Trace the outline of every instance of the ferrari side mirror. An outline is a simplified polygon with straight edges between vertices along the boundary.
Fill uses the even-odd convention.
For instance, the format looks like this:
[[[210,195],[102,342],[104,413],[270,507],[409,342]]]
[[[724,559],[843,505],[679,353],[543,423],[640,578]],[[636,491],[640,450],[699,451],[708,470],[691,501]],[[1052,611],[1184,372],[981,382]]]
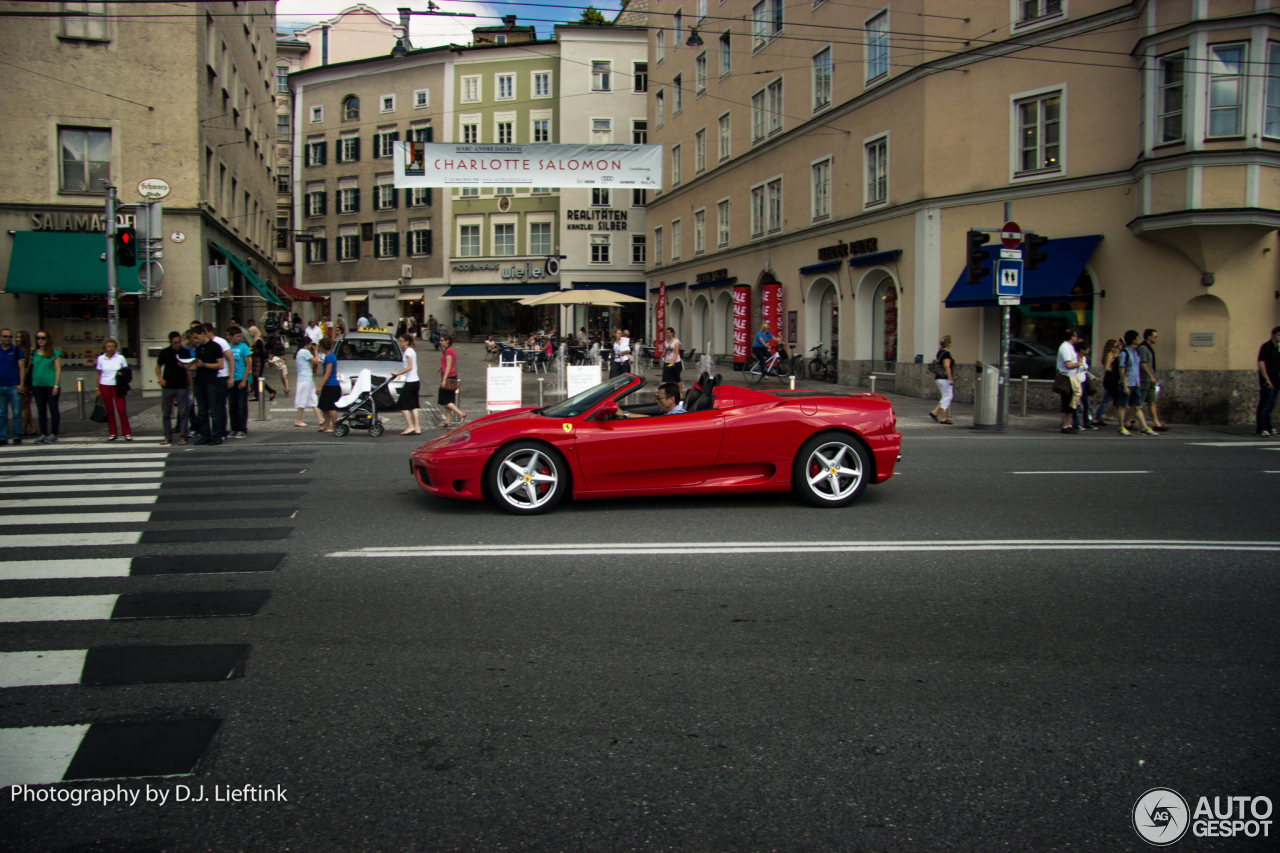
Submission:
[[[600,406],[599,413],[603,419],[610,419],[616,416],[619,410],[616,402],[612,400],[607,400]]]

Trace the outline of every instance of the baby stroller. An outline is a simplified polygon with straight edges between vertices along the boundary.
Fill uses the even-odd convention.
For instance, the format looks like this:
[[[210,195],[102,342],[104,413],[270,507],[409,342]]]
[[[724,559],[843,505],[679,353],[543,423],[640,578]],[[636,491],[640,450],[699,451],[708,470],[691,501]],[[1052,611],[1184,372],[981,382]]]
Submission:
[[[351,392],[338,400],[336,404],[341,413],[334,425],[333,434],[335,438],[345,437],[352,429],[365,429],[371,437],[378,437],[384,433],[384,424],[377,416],[377,408],[394,409],[396,404],[388,388],[391,378],[373,377],[368,369],[361,371],[352,386]]]

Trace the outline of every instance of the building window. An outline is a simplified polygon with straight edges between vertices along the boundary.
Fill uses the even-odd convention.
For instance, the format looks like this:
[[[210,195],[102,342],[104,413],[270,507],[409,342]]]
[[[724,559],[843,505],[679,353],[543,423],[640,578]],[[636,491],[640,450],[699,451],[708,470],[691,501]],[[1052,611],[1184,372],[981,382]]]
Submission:
[[[607,264],[611,263],[611,239],[609,234],[592,234],[590,238],[590,262],[594,264]]]
[[[380,129],[374,136],[374,158],[389,158],[393,156],[393,143],[399,140],[399,131]]]
[[[549,120],[543,119],[533,120],[533,140],[535,143],[540,142],[549,142]]]
[[[732,62],[731,45],[731,35],[729,31],[726,31],[719,36],[719,76],[722,78],[731,73]]]
[[[1209,80],[1209,120],[1208,137],[1235,136],[1242,134],[1243,117],[1244,69],[1247,49],[1245,44],[1210,45]]]
[[[677,9],[673,15],[673,37],[672,42],[674,48],[678,49],[681,45],[684,39],[682,9]]]
[[[705,210],[697,210],[694,215],[694,248],[695,254],[702,254],[705,250],[705,235],[706,215]]]
[[[534,97],[541,98],[551,97],[550,86],[550,72],[533,72],[533,81]]]
[[[552,247],[551,238],[552,223],[546,222],[536,222],[530,224],[530,255],[551,255]]]
[[[393,258],[399,256],[399,232],[392,230],[390,231],[381,231],[375,235],[375,255],[379,258]]]
[[[322,232],[312,232],[312,241],[305,243],[307,263],[324,263],[327,259],[327,243]]]
[[[730,201],[726,199],[719,202],[717,208],[718,247],[725,247],[729,245],[730,217]]]
[[[813,201],[813,219],[816,221],[830,217],[830,211],[831,160],[828,158],[812,165],[811,170]]]
[[[461,81],[462,87],[461,101],[464,103],[472,103],[481,101],[481,78],[478,74],[474,76],[464,76]]]
[[[340,188],[338,194],[338,214],[349,214],[359,212],[359,192],[358,187],[354,186]]]
[[[428,187],[415,187],[410,190],[409,199],[409,206],[414,207],[424,207],[432,205],[432,188]]]
[[[655,97],[655,110],[656,126],[659,128],[663,127],[665,117],[664,90],[659,90]]]
[[[496,196],[507,196],[514,195],[514,187],[506,186],[499,186],[494,188],[494,192]]]
[[[480,256],[480,225],[460,225],[460,255],[464,257],[476,257]]]
[[[310,108],[310,123],[318,123],[323,121],[323,106],[314,106]]]
[[[429,107],[429,90],[425,89],[415,90],[413,94],[413,105],[414,109],[420,109]]]
[[[479,197],[479,188],[474,186],[470,186],[468,187],[462,187],[461,192],[461,196],[465,198],[468,197]]]
[[[610,204],[611,193],[609,188],[596,187],[591,188],[591,205],[594,207],[608,207]]]
[[[375,186],[374,193],[374,209],[379,211],[398,208],[398,193],[389,176],[380,176],[378,180],[386,181]]]
[[[348,235],[340,235],[337,239],[337,259],[340,261],[354,261],[359,259],[359,238],[358,234],[350,234]]]
[[[706,133],[705,128],[696,132],[695,137],[695,174],[699,174],[706,170]]]
[[[532,187],[530,191],[533,194],[550,194],[553,188],[547,187]]]
[[[783,26],[783,0],[762,0],[754,6],[752,11],[753,33],[753,52],[763,47],[768,41],[782,32]]]
[[[1159,59],[1159,84],[1157,132],[1159,143],[1182,141],[1184,137],[1183,122],[1185,89],[1184,85],[1185,63],[1185,53],[1180,53]]]
[[[1058,16],[1062,14],[1062,0],[1021,0],[1019,11],[1020,17],[1018,22],[1020,25]]]
[[[611,91],[611,61],[591,61],[591,90],[595,92],[607,92]]]
[[[889,66],[889,33],[888,10],[876,14],[866,21],[867,42],[866,65],[867,82],[871,82],[887,74]]]
[[[633,120],[632,125],[633,144],[647,144],[647,120]]]
[[[80,192],[103,193],[110,182],[111,131],[103,129],[73,128],[59,128],[59,143],[61,154],[61,169],[60,192]]]
[[[682,179],[682,145],[674,145],[671,150],[672,185],[678,185]]]
[[[291,141],[291,117],[286,114],[284,115],[277,115],[277,142],[282,143],[287,143]]]
[[[307,166],[313,166],[324,165],[326,161],[326,153],[327,143],[322,140],[313,140],[307,142],[305,153],[305,161]]]
[[[1265,97],[1264,135],[1271,137],[1280,137],[1280,44],[1273,43],[1269,45],[1268,66],[1268,73]]]
[[[751,189],[751,233],[754,238],[764,235],[766,216],[765,190],[762,185]]]
[[[882,137],[866,144],[864,149],[866,166],[866,194],[864,203],[868,206],[885,202],[887,198],[887,137]]]
[[[635,62],[633,65],[633,92],[640,93],[648,92],[648,62]]]
[[[291,166],[288,164],[278,164],[276,170],[277,192],[281,194],[287,194],[291,192]]]
[[[350,96],[344,100],[342,105],[343,115],[343,120],[347,121],[358,120],[360,112],[360,103],[358,97],[354,96]]]
[[[660,64],[664,61],[665,55],[665,29],[659,28],[656,33],[656,63]]]
[[[671,227],[671,259],[673,263],[680,260],[682,253],[682,223],[680,219],[672,220]]]
[[[718,138],[719,160],[722,162],[728,159],[730,155],[730,137],[731,126],[730,113],[727,112],[720,116],[718,122]]]
[[[337,156],[337,162],[342,163],[359,161],[360,157],[360,139],[356,134],[339,138],[336,152]]]
[[[1017,111],[1019,126],[1019,173],[1059,171],[1061,167],[1060,158],[1060,93],[1055,92],[1017,103]]]
[[[751,136],[753,144],[760,141],[764,138],[766,121],[765,116],[765,93],[763,89],[751,96]]]
[[[312,217],[325,216],[327,211],[327,200],[325,191],[312,189],[307,193],[306,200],[306,204],[307,216]]]
[[[695,60],[695,92],[700,95],[706,92],[707,86],[707,64],[705,50],[697,56]]]
[[[673,89],[673,106],[672,113],[674,117],[682,111],[682,74],[676,74],[672,81]]]
[[[289,70],[288,66],[277,66],[276,73],[277,93],[288,94],[290,90],[288,79]]]
[[[380,100],[380,112],[385,113],[390,113],[395,111],[395,95],[383,95]]]
[[[416,256],[423,256],[432,254],[432,233],[430,228],[418,228],[408,232],[410,254]]]
[[[504,144],[510,145],[513,141],[513,131],[514,123],[510,121],[497,122],[497,143]]]
[[[469,123],[462,126],[464,144],[478,144],[478,124],[474,123]]]
[[[427,143],[433,141],[433,128],[429,126],[419,126],[409,128],[407,140]]]
[[[813,109],[817,111],[830,106],[832,91],[832,57],[831,48],[827,47],[813,56],[813,90],[814,100]]]
[[[514,99],[514,74],[499,74],[495,76],[496,91],[495,100],[509,100]]]
[[[767,227],[770,232],[780,231],[782,224],[782,182],[780,178],[769,182],[767,186],[768,206],[768,218]]]
[[[642,234],[631,234],[631,263],[642,265],[646,263],[646,235]]]
[[[591,138],[592,144],[612,144],[612,129],[611,119],[605,118],[596,118],[591,120]]]
[[[783,122],[783,82],[781,77],[769,84],[767,89],[768,101],[768,133],[771,135],[782,130]]]
[[[631,203],[633,207],[644,207],[647,203],[647,190],[640,188],[633,188],[632,190]]]
[[[500,223],[494,225],[494,254],[501,256],[515,255],[516,251],[515,240],[515,223]]]
[[[106,4],[102,2],[63,2],[62,11],[67,15],[63,19],[62,35],[68,38],[92,40],[106,40]]]
[[[654,228],[655,237],[654,244],[654,266],[661,266],[663,263],[663,235],[662,228]]]

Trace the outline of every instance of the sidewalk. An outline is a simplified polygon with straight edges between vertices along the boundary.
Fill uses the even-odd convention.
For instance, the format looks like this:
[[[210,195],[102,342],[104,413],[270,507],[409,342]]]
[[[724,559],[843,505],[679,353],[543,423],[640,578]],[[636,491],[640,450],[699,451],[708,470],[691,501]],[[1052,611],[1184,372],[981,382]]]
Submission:
[[[422,381],[420,420],[423,436],[398,436],[404,424],[399,411],[379,412],[387,431],[378,441],[394,440],[417,444],[440,431],[435,426],[444,419],[444,411],[435,403],[438,384],[439,354],[428,341],[416,344]],[[286,394],[279,387],[276,400],[266,404],[267,421],[259,420],[259,404],[250,402],[248,443],[273,442],[288,434],[301,441],[333,441],[332,437],[315,434],[313,412],[303,413],[307,428],[294,427],[293,390]],[[936,401],[880,392],[893,403],[900,430],[961,430],[969,434],[1001,434],[972,429],[974,404],[954,403],[951,413],[952,427],[936,423],[928,415]],[[460,381],[458,405],[471,419],[484,415],[486,369],[497,363],[488,360],[482,343],[455,343]],[[129,415],[135,436],[162,434],[159,391],[134,392],[128,398]],[[86,393],[86,419],[79,419],[74,388],[62,402],[62,436],[69,437],[106,437],[106,428],[87,419],[93,407],[93,395]],[[522,372],[522,395],[524,406],[539,406],[539,387],[541,383],[544,405],[563,399],[557,392],[557,375],[553,369],[547,373]],[[1009,432],[1059,435],[1060,416],[1055,412],[1035,411],[1023,417],[1012,411]],[[1254,438],[1252,427],[1219,425],[1201,426],[1175,424],[1166,437],[1180,437],[1187,434]],[[865,392],[869,389],[796,378],[795,389],[845,393]],[[745,385],[740,374],[732,370],[732,365],[716,365],[726,384]],[[767,392],[791,386],[769,377],[754,387]],[[687,389],[701,371],[692,363],[683,370],[683,385]],[[652,388],[661,381],[661,368],[640,371]],[[1114,424],[1086,435],[1118,437]],[[367,434],[358,430],[342,441],[369,441]]]

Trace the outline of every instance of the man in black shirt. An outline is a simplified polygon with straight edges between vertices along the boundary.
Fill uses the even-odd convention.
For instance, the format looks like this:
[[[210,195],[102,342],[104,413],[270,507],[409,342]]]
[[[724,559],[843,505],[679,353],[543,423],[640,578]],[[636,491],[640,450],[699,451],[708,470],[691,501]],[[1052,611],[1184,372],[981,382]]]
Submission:
[[[1256,417],[1256,428],[1258,436],[1272,436],[1280,434],[1280,432],[1273,429],[1271,421],[1272,412],[1280,395],[1280,325],[1272,329],[1271,338],[1261,346],[1258,356],[1258,369],[1260,385],[1260,399]]]
[[[179,359],[185,352],[182,345],[182,336],[175,331],[169,334],[169,348],[158,354],[155,371],[158,382],[162,389],[162,414],[164,439],[159,443],[164,447],[172,443],[171,414],[176,401],[179,444],[185,444],[186,440],[190,375]]]
[[[212,338],[208,331],[202,328],[192,330],[193,340],[196,345],[195,358],[188,368],[194,370],[194,388],[197,404],[199,437],[194,441],[196,445],[206,444],[217,445],[222,443],[221,435],[213,435],[214,413],[222,397],[219,393],[219,387],[223,382],[217,378],[225,363],[222,349]]]

